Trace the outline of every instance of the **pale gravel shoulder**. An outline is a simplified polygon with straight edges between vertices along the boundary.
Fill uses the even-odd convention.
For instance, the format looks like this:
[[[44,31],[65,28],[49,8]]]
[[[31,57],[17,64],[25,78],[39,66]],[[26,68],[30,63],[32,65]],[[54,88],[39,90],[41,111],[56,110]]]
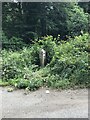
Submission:
[[[50,93],[48,94],[46,94],[46,88],[42,88],[34,92],[29,92],[29,94],[25,95],[25,90],[15,90],[12,92],[7,92],[7,88],[9,87],[1,88],[0,86],[0,103],[2,103],[0,106],[0,111],[2,111],[2,117],[5,118],[88,118],[88,89],[84,89],[70,90],[64,90],[60,91],[54,90],[49,89]],[[1,100],[2,98],[2,102]]]

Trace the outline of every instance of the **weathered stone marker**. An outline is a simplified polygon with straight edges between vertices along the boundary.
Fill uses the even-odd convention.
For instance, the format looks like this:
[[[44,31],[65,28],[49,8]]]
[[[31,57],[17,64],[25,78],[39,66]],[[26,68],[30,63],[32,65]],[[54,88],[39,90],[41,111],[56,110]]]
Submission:
[[[42,68],[43,67],[45,66],[46,53],[47,52],[43,49],[41,49],[39,53],[40,64]]]

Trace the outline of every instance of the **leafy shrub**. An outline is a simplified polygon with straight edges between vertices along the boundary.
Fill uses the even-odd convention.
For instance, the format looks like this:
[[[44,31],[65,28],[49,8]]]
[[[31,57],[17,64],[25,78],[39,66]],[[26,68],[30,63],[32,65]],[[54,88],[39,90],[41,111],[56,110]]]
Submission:
[[[40,49],[43,48],[46,52],[46,63],[50,63],[50,61],[51,61],[54,54],[54,50],[56,45],[55,41],[53,41],[53,37],[51,36],[46,36],[48,37],[43,37],[41,41],[40,39],[39,41],[34,43],[31,47],[30,51],[31,55],[31,60],[32,64],[40,65],[39,54]]]
[[[39,57],[39,52],[41,45],[40,47],[38,43],[34,43],[36,44],[32,45],[30,50],[31,56],[31,63],[33,64],[40,65],[40,63],[39,60],[40,62]]]
[[[54,40],[53,42],[53,37],[51,36],[46,36],[48,37],[43,37],[43,40],[39,40],[39,43],[42,44],[42,48],[46,51],[47,58],[46,62],[47,60],[47,64],[48,62],[49,64],[52,59],[55,53],[54,48],[55,50],[56,44]]]
[[[41,80],[37,79],[39,80],[35,79],[37,80],[31,80],[28,85],[29,90],[33,91],[38,89],[39,88],[43,85]]]
[[[22,79],[17,83],[17,87],[21,89],[26,88],[28,87],[29,81]]]
[[[62,42],[61,45],[57,46],[54,57],[53,58],[50,64],[51,64],[51,72],[52,74],[56,74],[61,75],[59,76],[63,79],[69,79],[73,78],[75,81],[75,79],[77,80],[77,84],[79,83],[83,83],[83,81],[87,83],[88,81],[88,74],[89,76],[88,71],[88,52],[86,50],[88,43],[88,39],[89,35],[87,34],[82,35],[84,36],[75,37],[74,40],[70,40],[70,41],[63,44]],[[73,80],[72,81],[73,83]]]
[[[60,88],[64,89],[65,88],[73,87],[75,85],[79,86],[78,85],[83,86],[90,87],[89,76],[90,76],[89,73],[90,66],[88,64],[88,50],[87,52],[88,44],[88,40],[89,36],[88,34],[84,34],[84,35],[73,38],[75,39],[70,38],[70,40],[66,42],[62,42],[62,41],[56,45],[55,41],[53,41],[51,36],[44,37],[42,41],[36,42],[30,47],[29,48],[25,47],[23,47],[23,49],[19,51],[11,51],[3,50],[1,51],[3,60],[2,65],[2,79],[4,82],[8,82],[9,84],[19,88],[27,88],[30,90],[35,90],[43,86],[51,87],[59,89]],[[38,66],[39,64],[39,52],[40,48],[44,48],[47,52],[48,59],[47,61],[51,63],[43,68],[40,68],[40,70]]]
[[[19,69],[17,69],[16,64],[15,58],[17,60],[18,60],[18,54],[16,54],[12,57],[15,59],[12,59],[11,53],[13,52],[8,53],[8,52],[4,50],[5,51],[2,51],[3,62],[2,65],[2,72],[3,70],[2,75],[2,79],[7,81],[8,79],[12,79],[18,75],[19,73],[20,75]],[[13,54],[12,53],[12,55],[13,55]],[[16,56],[17,57],[15,57],[15,56]]]
[[[2,72],[3,70],[2,74],[2,78],[3,80],[7,80],[16,78],[24,76],[26,69],[25,68],[29,69],[29,71],[35,68],[36,66],[31,65],[31,63],[30,52],[24,48],[21,53],[19,50],[19,52],[15,52],[3,50],[2,53],[3,62],[2,65]]]

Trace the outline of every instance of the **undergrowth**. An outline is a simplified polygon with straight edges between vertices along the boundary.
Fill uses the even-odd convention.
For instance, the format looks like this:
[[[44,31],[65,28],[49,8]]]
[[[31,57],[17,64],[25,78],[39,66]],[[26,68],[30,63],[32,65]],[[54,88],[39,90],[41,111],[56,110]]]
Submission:
[[[89,36],[86,32],[86,34],[78,36],[77,36],[74,38],[69,38],[69,40],[65,41],[60,40],[57,44],[55,40],[54,41],[52,36],[48,36],[39,41],[34,43],[32,46],[28,47],[22,47],[24,48],[18,51],[7,50],[5,49],[1,51],[2,57],[2,64],[0,64],[1,67],[2,65],[2,80],[0,80],[0,84],[1,86],[8,85],[12,85],[18,88],[27,88],[30,90],[34,90],[38,89],[43,86],[44,86],[60,89],[74,88],[76,86],[83,88],[81,87],[90,87],[90,77],[89,73],[90,67],[88,63],[88,53],[90,50],[88,43]],[[47,55],[46,66],[43,68],[40,67],[39,58],[39,52],[40,48],[44,48],[46,51]]]

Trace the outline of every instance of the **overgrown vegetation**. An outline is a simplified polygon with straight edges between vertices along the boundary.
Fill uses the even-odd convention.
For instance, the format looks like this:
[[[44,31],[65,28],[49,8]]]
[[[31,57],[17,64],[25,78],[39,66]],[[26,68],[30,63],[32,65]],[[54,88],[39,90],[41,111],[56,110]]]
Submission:
[[[89,49],[88,44],[89,34],[87,33],[82,35],[81,35],[74,38],[70,38],[66,41],[62,41],[62,39],[58,44],[56,41],[52,36],[48,36],[43,38],[39,41],[34,43],[32,46],[28,47],[23,47],[23,49],[18,51],[12,51],[2,50],[2,56],[3,60],[2,65],[2,83],[4,83],[4,82],[14,86],[18,88],[27,88],[30,90],[35,90],[43,86],[45,86],[60,89],[60,88],[64,89],[77,86],[82,87],[90,87],[89,75],[89,71],[90,67],[88,64],[88,51],[90,48]],[[47,63],[45,67],[43,68],[40,67],[39,60],[39,52],[40,48],[44,48],[46,50],[47,54]]]
[[[0,59],[0,67],[2,71],[2,80],[0,80],[0,85],[4,86],[5,85],[12,85],[18,88],[26,88],[30,90],[35,90],[43,86],[51,87],[53,88],[62,89],[78,87],[90,87],[90,74],[89,76],[90,67],[88,57],[88,52],[90,54],[90,45],[88,45],[88,40],[90,39],[90,35],[88,29],[88,22],[90,15],[89,2],[85,3],[71,2],[67,3],[63,2],[28,2],[30,3],[24,2],[2,2],[2,34],[0,31],[0,36],[2,36],[2,47]],[[46,52],[46,57],[45,66],[43,69],[40,65],[39,52],[42,47]]]

